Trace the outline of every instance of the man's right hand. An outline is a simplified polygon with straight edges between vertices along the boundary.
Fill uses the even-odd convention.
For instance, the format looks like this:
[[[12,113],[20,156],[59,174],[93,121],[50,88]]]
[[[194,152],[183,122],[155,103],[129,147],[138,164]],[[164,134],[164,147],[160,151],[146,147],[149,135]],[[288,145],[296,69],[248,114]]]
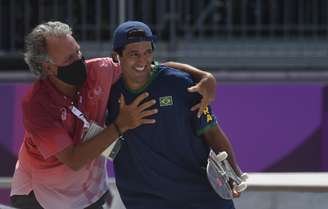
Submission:
[[[153,124],[156,122],[155,119],[150,119],[145,117],[147,117],[156,114],[158,111],[158,109],[147,109],[153,106],[156,102],[157,101],[153,99],[149,101],[145,102],[143,102],[149,95],[149,93],[145,92],[137,97],[130,105],[127,105],[126,103],[123,95],[120,96],[120,101],[119,99],[120,107],[119,114],[115,122],[119,127],[122,133],[130,129],[133,129],[143,124]]]

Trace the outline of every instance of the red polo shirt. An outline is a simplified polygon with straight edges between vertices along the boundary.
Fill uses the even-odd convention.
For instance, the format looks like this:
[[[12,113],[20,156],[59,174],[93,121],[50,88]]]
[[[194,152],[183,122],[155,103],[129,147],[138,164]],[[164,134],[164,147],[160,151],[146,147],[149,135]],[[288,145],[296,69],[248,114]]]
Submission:
[[[106,180],[107,176],[104,157],[100,157],[92,161],[78,171],[74,171],[59,161],[55,156],[59,152],[60,152],[70,145],[81,143],[83,126],[83,122],[71,113],[69,107],[73,102],[71,98],[65,96],[58,92],[49,80],[37,80],[33,85],[31,90],[23,101],[23,119],[25,131],[24,141],[21,147],[13,181],[11,195],[20,194],[27,194],[33,190],[39,203],[45,208],[50,209],[66,208],[74,209],[83,208],[97,201],[108,189]],[[78,101],[75,106],[86,116],[88,120],[94,121],[101,125],[104,125],[106,107],[112,84],[119,78],[120,72],[120,67],[109,58],[98,58],[87,61],[87,80],[77,93]]]

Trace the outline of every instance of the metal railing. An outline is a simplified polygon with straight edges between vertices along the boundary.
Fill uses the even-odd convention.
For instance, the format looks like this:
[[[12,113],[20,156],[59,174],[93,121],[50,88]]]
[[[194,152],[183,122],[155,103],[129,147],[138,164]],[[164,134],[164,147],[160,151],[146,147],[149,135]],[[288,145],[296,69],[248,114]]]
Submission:
[[[241,59],[239,66],[248,65],[253,66],[254,61],[261,67],[267,65],[280,63],[285,66],[297,64],[307,67],[311,65],[328,66],[325,59],[328,54],[326,40],[328,36],[328,1],[324,0],[207,0],[200,1],[196,0],[92,0],[0,0],[0,56],[22,55],[24,36],[37,24],[51,20],[58,20],[66,22],[72,26],[77,38],[88,52],[90,56],[108,55],[111,49],[110,44],[112,31],[121,21],[129,19],[141,20],[149,24],[162,43],[159,48],[159,56],[165,59],[169,58],[179,60],[192,61],[196,56],[198,65],[210,67],[220,62],[227,62],[227,67],[237,63],[235,59]],[[259,57],[259,51],[264,53],[270,59],[262,64],[263,60],[259,59],[249,59]],[[213,51],[228,52],[224,57],[213,52]],[[280,57],[278,61],[269,57]],[[305,59],[313,60],[304,62]],[[278,49],[272,51],[272,47]],[[224,47],[219,48],[223,43]],[[293,57],[292,62],[289,57]],[[251,46],[247,43],[251,42]]]

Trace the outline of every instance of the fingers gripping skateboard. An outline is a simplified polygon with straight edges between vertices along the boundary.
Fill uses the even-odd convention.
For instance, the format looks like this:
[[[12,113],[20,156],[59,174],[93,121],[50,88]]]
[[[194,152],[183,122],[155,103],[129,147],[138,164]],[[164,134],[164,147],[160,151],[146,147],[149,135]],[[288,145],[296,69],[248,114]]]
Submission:
[[[217,155],[211,150],[209,155],[207,167],[207,175],[210,183],[215,192],[220,195],[224,199],[233,199],[233,191],[240,192],[246,190],[247,186],[246,182],[245,182],[248,177],[246,173],[244,173],[240,176],[237,176],[235,172],[232,168],[230,164],[227,160],[228,154],[224,151],[217,154]],[[231,188],[229,181],[233,181],[233,187]]]
[[[246,190],[247,186],[248,185],[244,182],[241,183],[237,185],[234,185],[234,186],[233,190],[237,192],[242,192]]]

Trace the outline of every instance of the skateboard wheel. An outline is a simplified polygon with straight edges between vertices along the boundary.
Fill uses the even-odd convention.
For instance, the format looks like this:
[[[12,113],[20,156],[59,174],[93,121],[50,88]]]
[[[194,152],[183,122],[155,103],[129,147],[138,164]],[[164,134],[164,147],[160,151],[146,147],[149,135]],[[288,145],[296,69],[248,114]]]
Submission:
[[[218,161],[222,161],[226,159],[228,156],[227,152],[223,151],[219,153],[216,155],[216,157]]]
[[[234,188],[235,191],[238,192],[242,192],[242,191],[246,190],[247,186],[247,184],[245,183],[240,183],[239,185],[235,185]]]
[[[241,181],[246,181],[248,178],[248,174],[246,173],[244,173],[239,177],[243,180]]]

